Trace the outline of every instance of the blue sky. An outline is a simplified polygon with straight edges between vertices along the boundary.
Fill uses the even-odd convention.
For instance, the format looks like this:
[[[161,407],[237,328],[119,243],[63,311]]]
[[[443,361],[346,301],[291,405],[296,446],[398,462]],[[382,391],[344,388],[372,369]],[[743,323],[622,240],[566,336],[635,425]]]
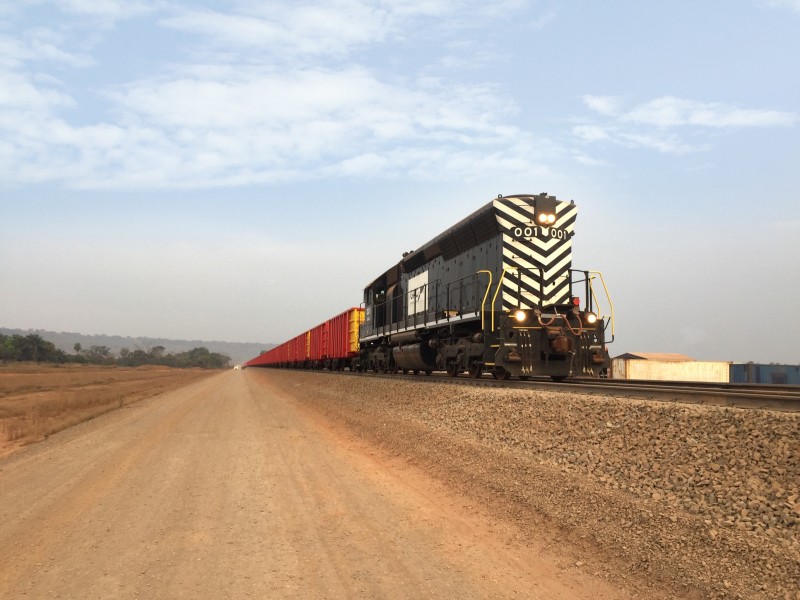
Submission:
[[[603,271],[615,302],[618,335],[611,354],[633,351],[682,352],[701,359],[800,363],[800,268],[800,0],[759,0],[646,2],[422,0],[297,2],[126,0],[0,0],[0,326],[154,337],[279,342],[360,301],[361,287],[392,263],[499,194],[545,192],[576,201],[580,209],[573,264]]]

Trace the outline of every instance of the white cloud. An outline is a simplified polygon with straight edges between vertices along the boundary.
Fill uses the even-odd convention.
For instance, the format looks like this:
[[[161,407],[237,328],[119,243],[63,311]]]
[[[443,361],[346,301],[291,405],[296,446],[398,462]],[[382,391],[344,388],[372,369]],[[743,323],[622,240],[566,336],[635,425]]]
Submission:
[[[0,180],[10,183],[55,181],[72,188],[191,188],[238,185],[319,177],[362,175],[468,177],[481,168],[519,172],[541,170],[543,140],[533,145],[529,135],[508,123],[518,108],[493,86],[407,74],[378,77],[372,70],[354,64],[348,55],[355,49],[384,43],[390,37],[405,37],[421,20],[433,18],[435,27],[457,27],[472,20],[472,26],[492,18],[509,19],[527,0],[514,0],[488,5],[477,0],[332,1],[303,3],[241,1],[227,12],[142,0],[48,0],[69,16],[94,17],[85,28],[38,29],[1,38],[0,58],[0,154]],[[35,76],[28,64],[34,61],[59,62],[73,68],[90,65],[93,57],[73,50],[86,46],[75,33],[144,14],[155,13],[143,30],[155,24],[194,35],[187,61],[163,65],[155,76],[88,90],[68,88],[54,78]],[[82,110],[86,91],[106,108],[92,124],[71,123],[69,109]],[[348,57],[347,62],[329,60],[333,56]],[[47,0],[26,0],[39,5]]]
[[[93,58],[84,52],[70,52],[64,49],[64,40],[62,35],[47,29],[41,28],[30,31],[26,31],[15,38],[8,36],[0,35],[0,68],[17,69],[23,66],[27,61],[44,61],[56,63],[63,63],[73,67],[84,67],[93,64]]]
[[[8,122],[9,126],[13,128],[25,126],[21,123],[15,124],[16,115],[14,111],[18,111],[26,113],[29,119],[37,119],[39,114],[45,114],[57,108],[74,106],[74,100],[67,94],[61,91],[54,86],[45,84],[42,80],[38,81],[12,71],[0,71],[0,120]],[[50,78],[47,83],[51,83]]]
[[[660,127],[671,127],[692,125],[706,127],[736,127],[793,125],[797,120],[797,116],[793,113],[771,110],[750,110],[714,103],[707,103],[667,96],[658,98],[637,107],[624,116],[624,120]]]
[[[602,127],[595,125],[580,125],[572,127],[572,131],[574,135],[582,140],[589,142],[609,140],[611,137],[607,131]]]
[[[678,154],[684,154],[698,151],[706,148],[692,145],[682,142],[677,135],[651,134],[623,132],[618,134],[617,141],[630,147],[641,147],[656,150],[663,153]]]
[[[482,168],[517,172],[539,168],[527,135],[494,116],[512,114],[515,107],[489,87],[455,85],[429,78],[401,86],[380,80],[367,70],[355,67],[339,70],[313,68],[291,72],[217,67],[194,67],[186,77],[137,81],[107,94],[116,107],[117,121],[77,127],[56,116],[56,108],[72,101],[67,95],[20,80],[8,80],[0,99],[9,108],[0,122],[0,129],[14,148],[14,159],[0,166],[0,172],[6,181],[32,181],[59,180],[72,187],[199,187],[239,185],[325,176],[399,175],[468,177]],[[30,112],[30,106],[39,104],[39,111]]]
[[[157,1],[139,0],[51,0],[54,5],[64,12],[105,19],[118,20],[134,17],[149,13],[165,3]]]
[[[602,96],[586,95],[582,98],[587,107],[594,111],[606,116],[615,114],[619,111],[620,103],[620,99],[610,96]]]
[[[271,60],[299,55],[341,54],[353,46],[379,40],[386,33],[385,13],[353,2],[348,11],[336,11],[333,6],[327,10],[313,6],[273,6],[268,16],[245,14],[224,14],[206,10],[194,10],[169,18],[161,19],[160,24],[164,27],[196,34],[227,48],[274,48],[278,53]]]
[[[760,0],[759,3],[764,6],[781,9],[786,9],[790,10],[794,12],[800,13],[800,0]]]
[[[663,153],[684,154],[708,149],[709,145],[702,143],[690,144],[683,140],[676,130],[693,128],[695,132],[705,129],[731,129],[745,127],[757,127],[792,126],[799,120],[796,113],[764,109],[744,109],[719,103],[712,103],[667,96],[654,99],[629,109],[624,108],[620,99],[609,96],[585,95],[583,99],[585,106],[607,120],[600,123],[587,119],[572,128],[573,136],[585,143],[610,142],[629,147],[649,148]]]
[[[532,30],[537,32],[542,30],[556,19],[556,12],[551,10],[537,17],[534,21],[530,23],[529,28]]]

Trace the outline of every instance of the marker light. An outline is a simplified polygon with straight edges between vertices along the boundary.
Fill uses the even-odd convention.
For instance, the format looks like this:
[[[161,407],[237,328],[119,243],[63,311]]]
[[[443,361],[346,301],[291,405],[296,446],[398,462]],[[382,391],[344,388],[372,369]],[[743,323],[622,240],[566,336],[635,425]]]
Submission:
[[[521,310],[517,310],[514,315],[515,320],[519,323],[524,323],[527,319],[527,314],[525,311]]]
[[[584,316],[586,323],[592,325],[596,323],[598,319],[597,315],[591,312],[587,312]]]
[[[572,305],[578,307],[580,306],[580,298],[578,297],[572,297],[571,300]]]

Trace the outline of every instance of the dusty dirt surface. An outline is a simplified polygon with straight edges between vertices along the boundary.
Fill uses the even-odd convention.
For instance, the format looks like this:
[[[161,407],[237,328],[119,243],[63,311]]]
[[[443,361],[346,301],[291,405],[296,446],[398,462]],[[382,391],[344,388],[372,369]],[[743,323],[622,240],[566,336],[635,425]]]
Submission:
[[[269,374],[274,386],[302,397],[302,405],[401,463],[414,465],[462,497],[465,505],[488,519],[512,524],[512,544],[528,544],[546,557],[558,556],[564,579],[594,576],[639,593],[640,597],[709,598],[800,600],[800,415],[766,411],[750,411],[518,389],[500,389],[404,380],[402,376],[384,379],[315,373]]]
[[[53,433],[138,400],[152,396],[164,391],[178,388],[196,380],[209,376],[210,372],[197,369],[176,369],[150,366],[133,368],[81,365],[48,366],[29,363],[0,364],[0,458],[27,444],[40,441]]]
[[[475,446],[470,472],[457,473],[464,456],[456,456],[452,473],[459,481],[428,476],[428,464],[446,464],[449,456],[429,457],[427,451],[450,452],[448,445],[416,446],[417,436],[399,440],[425,420],[410,419],[406,404],[397,411],[392,404],[407,389],[394,383],[391,403],[378,383],[325,375],[249,371],[228,371],[170,392],[109,412],[0,460],[0,598],[539,598],[544,599],[661,597],[656,590],[644,590],[633,575],[606,581],[604,557],[553,535],[552,523],[537,537],[535,523],[521,529],[509,512],[493,516],[492,504],[482,504],[480,494],[463,494],[482,488],[485,469],[496,467],[494,455],[484,461],[481,445]],[[375,420],[361,430],[359,412]],[[515,495],[518,488],[496,490],[497,495]],[[431,429],[427,431],[436,443],[445,439]],[[503,469],[517,469],[513,461]]]

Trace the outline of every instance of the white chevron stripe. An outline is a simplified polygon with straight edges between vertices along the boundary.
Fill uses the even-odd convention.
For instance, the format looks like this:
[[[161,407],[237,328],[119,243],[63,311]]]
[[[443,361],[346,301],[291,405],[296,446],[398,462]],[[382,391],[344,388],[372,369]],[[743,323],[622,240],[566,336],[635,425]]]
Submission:
[[[516,201],[514,206],[510,207],[498,200],[493,203],[499,214],[506,214],[511,218],[523,222],[527,222],[533,220],[533,210],[531,206],[521,201]]]
[[[540,292],[540,284],[532,278],[529,274],[523,273],[520,275],[515,273],[516,276],[520,278],[522,283]],[[551,290],[557,287],[563,287],[569,284],[565,276],[564,278],[560,278],[545,287],[545,291]],[[511,278],[503,278],[504,285],[512,289],[516,290],[516,282],[511,280]]]
[[[563,247],[572,247],[572,239],[560,240],[553,238],[547,242],[540,242],[537,237],[532,240],[526,238],[524,242],[513,238],[510,236],[503,235],[503,240],[506,244],[506,248],[511,247],[519,254],[528,255],[545,256],[551,254],[556,246]]]
[[[523,274],[521,278],[523,284],[527,285],[536,290],[540,292],[540,284],[529,277]],[[516,283],[505,277],[504,282],[504,286],[508,287],[509,289],[516,290]]]
[[[519,303],[523,306],[534,307],[541,303],[545,304],[562,301],[570,295],[568,272],[571,264],[572,241],[570,236],[560,239],[556,237],[535,237],[520,239],[511,236],[513,229],[521,224],[535,227],[533,207],[524,199],[494,200],[495,214],[502,232],[503,246],[502,250],[503,267],[514,274],[503,279],[501,301],[504,308],[513,308]],[[566,202],[559,202],[555,205],[557,218],[553,228],[570,234],[573,230],[577,211],[576,205]],[[547,280],[557,277],[555,281],[541,289],[541,285],[535,281],[533,277],[539,277],[539,268],[543,269],[541,275]],[[566,221],[571,221],[570,225],[563,225]],[[512,281],[512,277],[521,282]],[[518,266],[520,270],[513,270]],[[521,286],[531,291],[526,291]]]
[[[558,254],[563,257],[558,262],[563,266],[565,258],[568,264],[571,260],[571,244],[567,244],[560,250],[567,251],[562,255],[562,252],[550,255],[542,255],[529,249],[514,248],[513,252],[504,248],[503,255],[505,261],[515,260],[522,267],[535,270],[541,266],[546,272],[551,271],[555,267],[552,263]]]
[[[542,277],[547,280],[567,270],[565,266],[569,264],[570,259],[568,255],[564,260],[558,262],[558,264],[554,265],[547,269],[542,269]],[[522,273],[523,277],[527,273],[533,274],[531,276],[539,274],[539,270],[535,267],[531,266],[530,263],[526,264],[522,264],[522,261],[517,261],[523,269]],[[504,262],[503,267],[511,272],[518,273],[514,269],[514,265],[508,262]]]
[[[533,305],[539,304],[539,298],[542,298],[542,304],[550,303],[555,298],[569,297],[570,291],[566,282],[547,286],[543,293],[537,286],[531,286],[535,289],[533,294],[523,289],[518,290],[516,283],[504,279],[502,301],[504,306],[516,306],[520,297],[522,301],[528,300]]]

